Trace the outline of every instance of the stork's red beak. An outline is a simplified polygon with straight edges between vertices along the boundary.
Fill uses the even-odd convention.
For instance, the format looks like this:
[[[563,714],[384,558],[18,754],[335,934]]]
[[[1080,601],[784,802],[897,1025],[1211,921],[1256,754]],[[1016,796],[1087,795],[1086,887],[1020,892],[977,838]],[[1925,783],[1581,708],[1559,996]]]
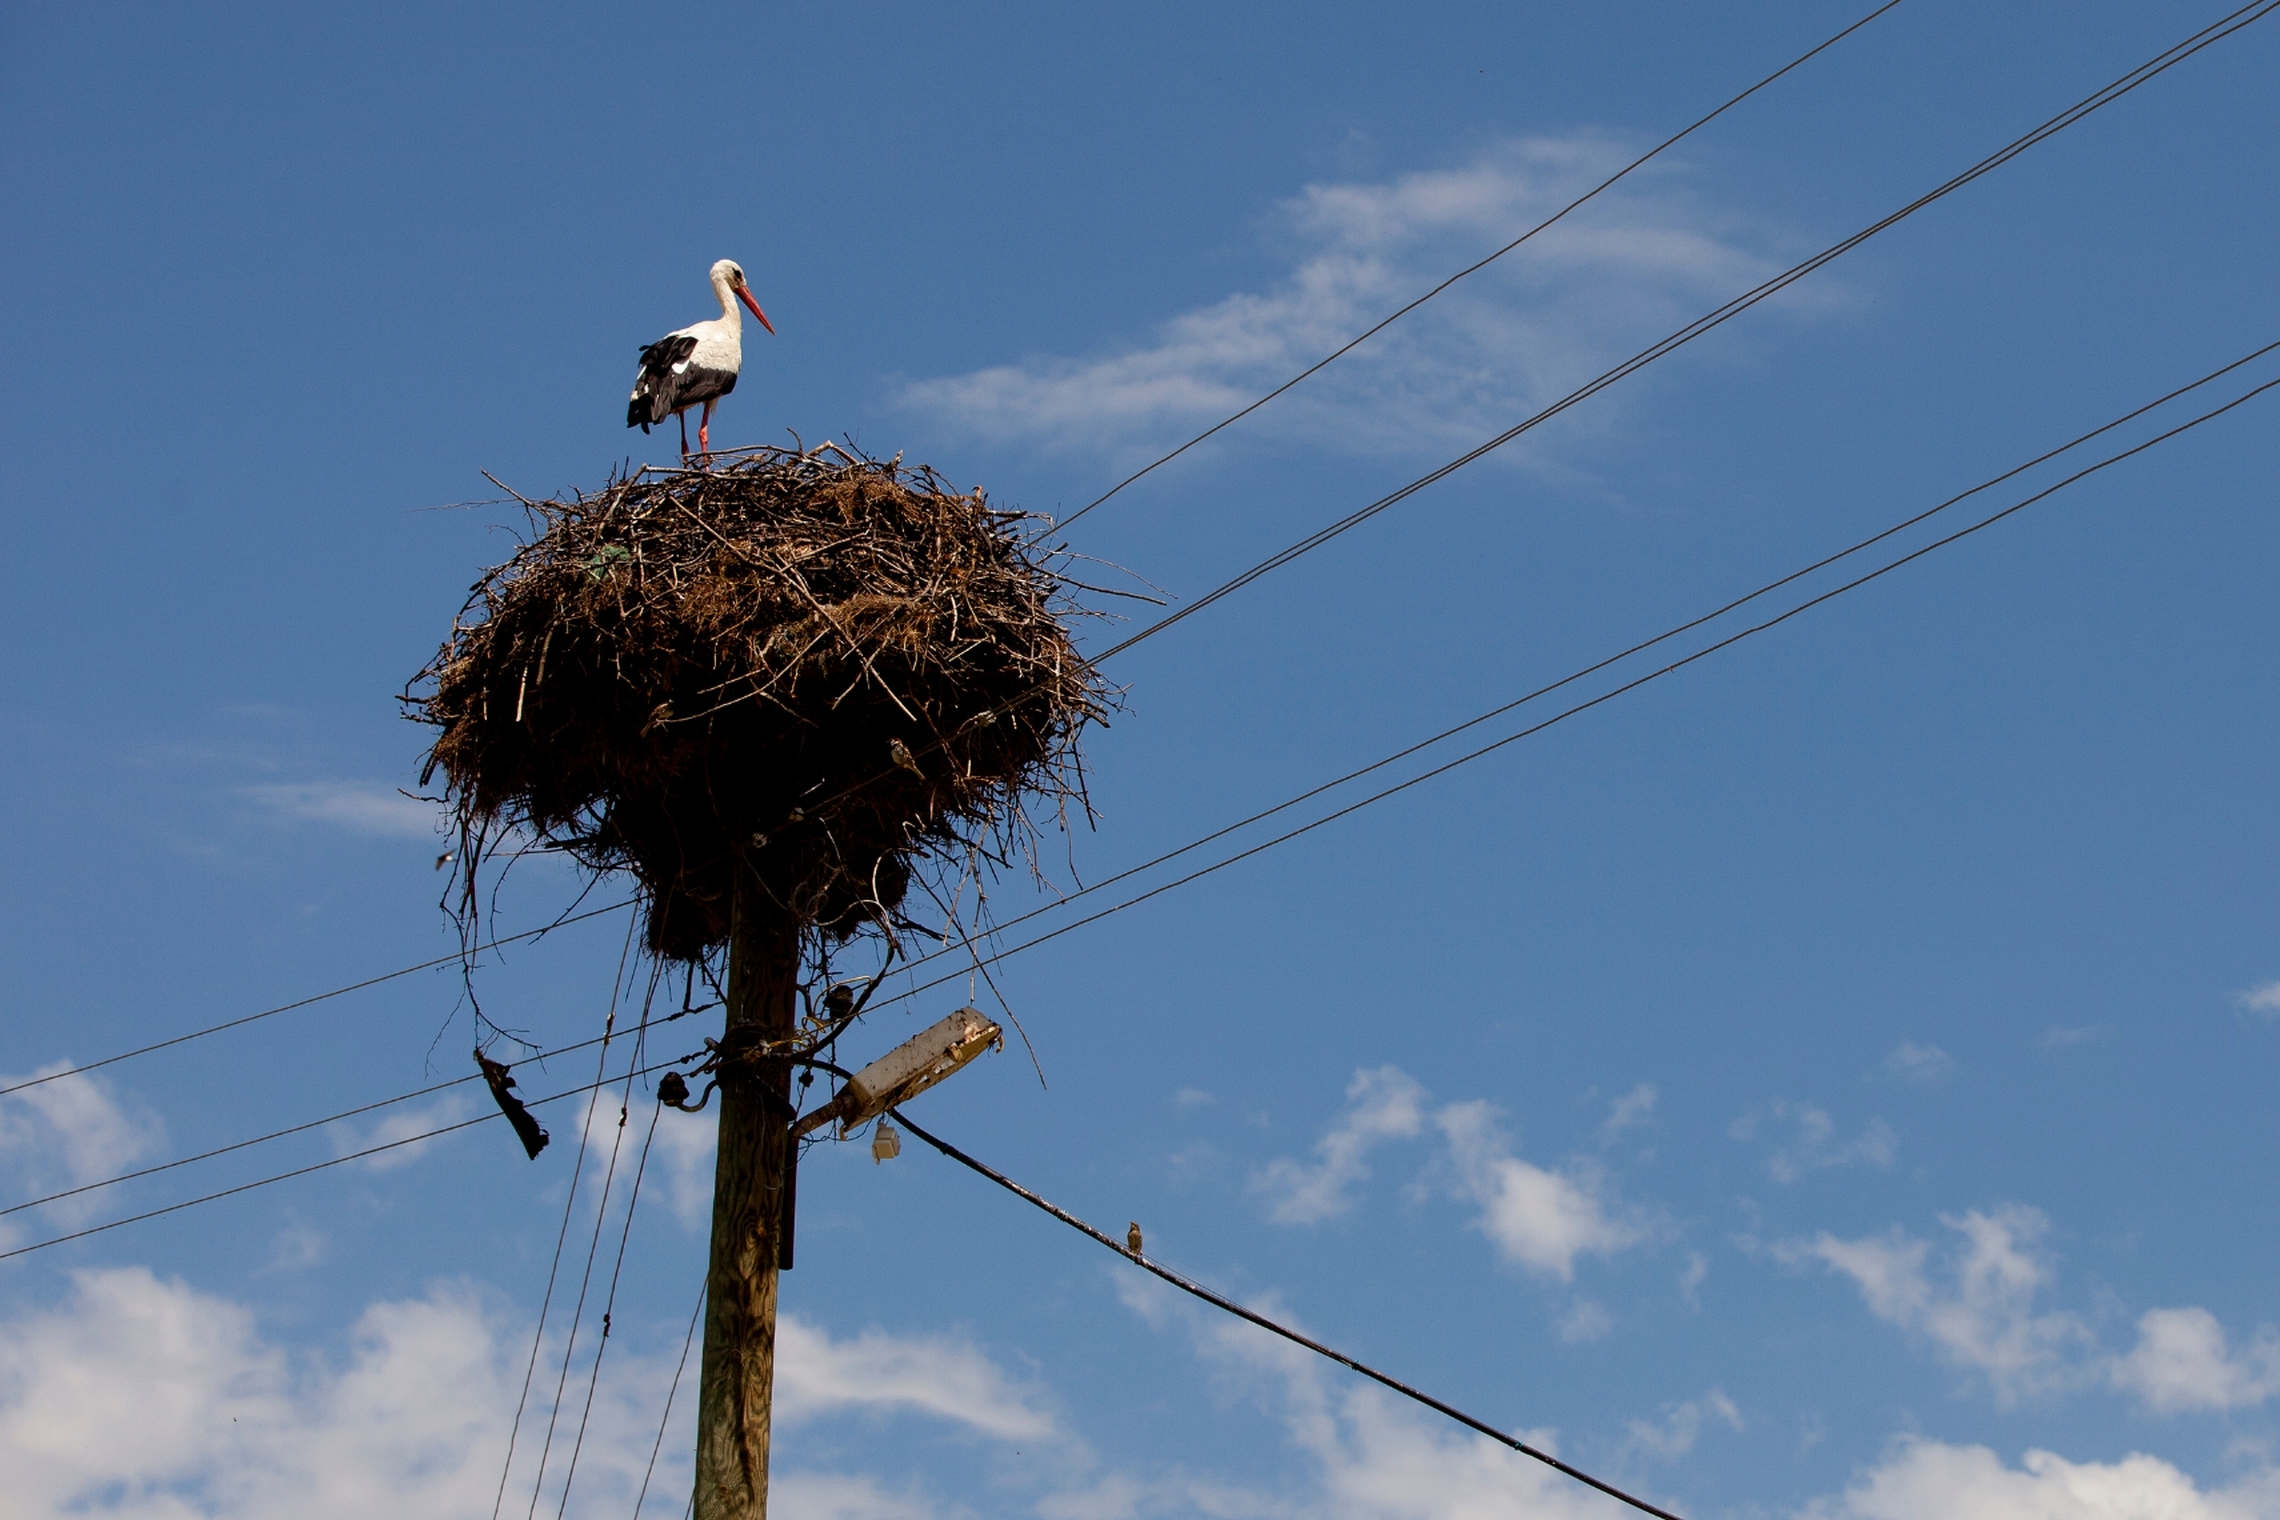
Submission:
[[[774,330],[772,325],[746,289],[739,287],[735,292],[738,299],[747,307],[763,326],[773,335]]]

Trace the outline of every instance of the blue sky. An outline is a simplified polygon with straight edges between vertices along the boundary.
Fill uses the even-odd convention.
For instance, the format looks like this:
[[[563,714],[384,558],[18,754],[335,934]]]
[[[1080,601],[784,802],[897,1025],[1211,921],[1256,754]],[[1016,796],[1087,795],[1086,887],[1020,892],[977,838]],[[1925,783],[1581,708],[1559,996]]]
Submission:
[[[995,975],[1043,1062],[994,1055],[912,1107],[920,1121],[1166,1261],[1691,1517],[2280,1516],[2280,1305],[2265,1165],[2280,1138],[2272,598],[2276,396],[2267,396],[1775,630],[1301,839],[1007,961]],[[0,22],[1,487],[15,564],[6,628],[6,1080],[92,1059],[445,953],[433,817],[406,799],[423,740],[393,701],[516,525],[480,471],[529,494],[593,485],[672,446],[619,426],[637,345],[707,312],[706,265],[735,257],[773,320],[714,427],[727,444],[848,437],[1035,511],[1066,514],[1869,6],[1600,4],[1435,7],[223,9],[17,5]],[[1055,862],[1062,887],[1134,865],[1712,608],[2280,338],[2271,263],[2280,20],[2252,26],[1640,375],[1114,662],[1126,709],[1089,748],[1097,820]],[[978,1179],[916,1147],[816,1153],[785,1296],[777,1512],[818,1519],[1607,1515],[1606,1501],[1182,1300]],[[579,1119],[565,1103],[535,1164],[497,1124],[0,1263],[0,1467],[24,1516],[489,1515],[572,1172]],[[2218,15],[2219,8],[1909,0],[1541,238],[1073,527],[1072,543],[1185,599],[1477,443],[1700,313],[1894,209]],[[0,1099],[0,1207],[462,1075],[471,1014],[442,970]],[[702,1119],[658,1125],[568,1514],[631,1513],[701,1274],[710,1137]],[[17,1246],[482,1113],[465,1088],[0,1221]],[[553,1047],[599,1031],[626,927],[606,915],[483,966],[485,1011]],[[500,899],[501,923],[536,925],[579,892],[567,869],[531,865]],[[2111,453],[2280,375],[2271,356],[2111,438]],[[566,1396],[573,1435],[625,1194],[620,1171]],[[693,1383],[683,1385],[645,1514],[679,1512]],[[957,982],[872,1015],[864,1055],[956,1006]],[[570,1233],[577,1272],[617,1114],[602,1107]],[[533,1095],[592,1081],[587,1051],[519,1073]],[[2053,464],[1956,511],[1993,511],[2059,478]],[[532,1502],[535,1397],[505,1494]],[[561,1369],[559,1304],[538,1381]]]

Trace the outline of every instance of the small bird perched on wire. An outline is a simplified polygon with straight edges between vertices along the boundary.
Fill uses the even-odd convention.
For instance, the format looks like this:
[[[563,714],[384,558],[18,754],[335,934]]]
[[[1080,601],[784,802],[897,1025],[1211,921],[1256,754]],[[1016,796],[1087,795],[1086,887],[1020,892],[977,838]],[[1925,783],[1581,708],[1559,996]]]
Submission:
[[[1129,1252],[1137,1258],[1143,1254],[1143,1239],[1141,1229],[1136,1222],[1130,1222],[1128,1227],[1127,1244]]]

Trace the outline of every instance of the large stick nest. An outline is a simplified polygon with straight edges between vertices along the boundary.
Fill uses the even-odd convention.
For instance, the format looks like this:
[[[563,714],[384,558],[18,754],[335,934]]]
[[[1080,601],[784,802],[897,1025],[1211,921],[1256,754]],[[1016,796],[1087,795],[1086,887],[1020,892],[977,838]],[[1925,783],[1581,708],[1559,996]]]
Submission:
[[[1106,694],[1063,626],[1077,609],[1024,514],[992,510],[981,490],[957,495],[926,468],[910,470],[825,446],[812,452],[760,450],[724,467],[631,476],[592,496],[532,503],[537,535],[476,585],[447,642],[406,694],[413,716],[438,727],[427,773],[443,772],[471,908],[475,863],[517,836],[567,852],[591,871],[630,871],[644,891],[649,947],[662,957],[693,961],[726,940],[735,872],[749,868],[784,911],[833,939],[892,924],[916,862],[996,859],[1033,836],[1032,807],[1083,801],[1077,735],[1105,712]]]

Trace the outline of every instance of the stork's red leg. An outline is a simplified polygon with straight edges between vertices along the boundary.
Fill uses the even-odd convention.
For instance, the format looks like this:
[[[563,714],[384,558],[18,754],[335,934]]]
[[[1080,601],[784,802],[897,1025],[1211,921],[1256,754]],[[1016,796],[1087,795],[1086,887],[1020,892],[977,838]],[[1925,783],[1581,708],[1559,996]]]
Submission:
[[[700,420],[699,449],[701,453],[709,453],[709,418],[715,403],[715,399],[709,399],[704,402]]]

